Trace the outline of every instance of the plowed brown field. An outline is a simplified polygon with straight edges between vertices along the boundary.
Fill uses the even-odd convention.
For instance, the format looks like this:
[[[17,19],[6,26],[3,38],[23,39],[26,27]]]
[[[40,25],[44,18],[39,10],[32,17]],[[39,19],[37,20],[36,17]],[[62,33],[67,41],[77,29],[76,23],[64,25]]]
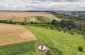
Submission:
[[[24,28],[24,27],[16,25],[6,24],[0,24],[0,46],[5,45],[16,43],[19,43],[27,41],[36,40],[35,36],[29,31]]]

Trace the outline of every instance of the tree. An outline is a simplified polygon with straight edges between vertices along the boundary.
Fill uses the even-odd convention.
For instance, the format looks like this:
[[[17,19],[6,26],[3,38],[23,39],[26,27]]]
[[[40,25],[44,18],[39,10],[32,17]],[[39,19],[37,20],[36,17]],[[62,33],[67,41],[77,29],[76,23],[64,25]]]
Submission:
[[[57,26],[59,22],[57,20],[53,19],[51,23],[52,25]]]

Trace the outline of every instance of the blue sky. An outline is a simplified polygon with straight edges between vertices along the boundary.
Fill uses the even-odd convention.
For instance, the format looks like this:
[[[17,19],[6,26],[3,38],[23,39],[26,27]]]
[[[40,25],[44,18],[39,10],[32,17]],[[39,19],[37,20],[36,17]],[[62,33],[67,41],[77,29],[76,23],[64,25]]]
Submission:
[[[81,10],[85,11],[85,0],[0,0],[0,10],[66,10],[67,11],[72,10],[70,11],[76,10],[77,11]]]

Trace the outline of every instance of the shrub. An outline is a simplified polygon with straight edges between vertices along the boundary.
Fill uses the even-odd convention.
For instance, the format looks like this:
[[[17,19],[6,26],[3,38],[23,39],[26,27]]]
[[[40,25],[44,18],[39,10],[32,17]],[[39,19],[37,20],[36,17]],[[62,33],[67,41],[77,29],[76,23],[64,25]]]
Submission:
[[[48,50],[45,55],[52,55],[52,52],[49,50]]]
[[[84,40],[85,38],[85,36],[81,36],[83,37]]]
[[[81,52],[83,52],[83,48],[82,47],[78,47],[78,50]]]
[[[29,23],[34,24],[34,22],[32,21]]]
[[[75,33],[74,29],[71,29],[70,32],[71,35],[74,35],[74,31]]]
[[[59,23],[57,20],[53,19],[51,23],[52,25],[57,26]]]

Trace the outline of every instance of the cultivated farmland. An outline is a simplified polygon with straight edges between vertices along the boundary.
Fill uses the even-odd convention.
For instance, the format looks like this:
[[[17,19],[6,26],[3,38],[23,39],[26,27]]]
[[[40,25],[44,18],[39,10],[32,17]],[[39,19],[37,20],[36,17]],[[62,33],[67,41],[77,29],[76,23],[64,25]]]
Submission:
[[[16,25],[6,24],[0,24],[0,46],[5,45],[11,44],[24,42],[29,41],[36,40],[35,36],[29,31],[27,31],[24,27]]]
[[[56,17],[49,12],[0,12],[0,20],[9,20],[21,22],[25,20],[23,19],[26,18],[34,16],[42,16],[50,18],[54,18]]]

